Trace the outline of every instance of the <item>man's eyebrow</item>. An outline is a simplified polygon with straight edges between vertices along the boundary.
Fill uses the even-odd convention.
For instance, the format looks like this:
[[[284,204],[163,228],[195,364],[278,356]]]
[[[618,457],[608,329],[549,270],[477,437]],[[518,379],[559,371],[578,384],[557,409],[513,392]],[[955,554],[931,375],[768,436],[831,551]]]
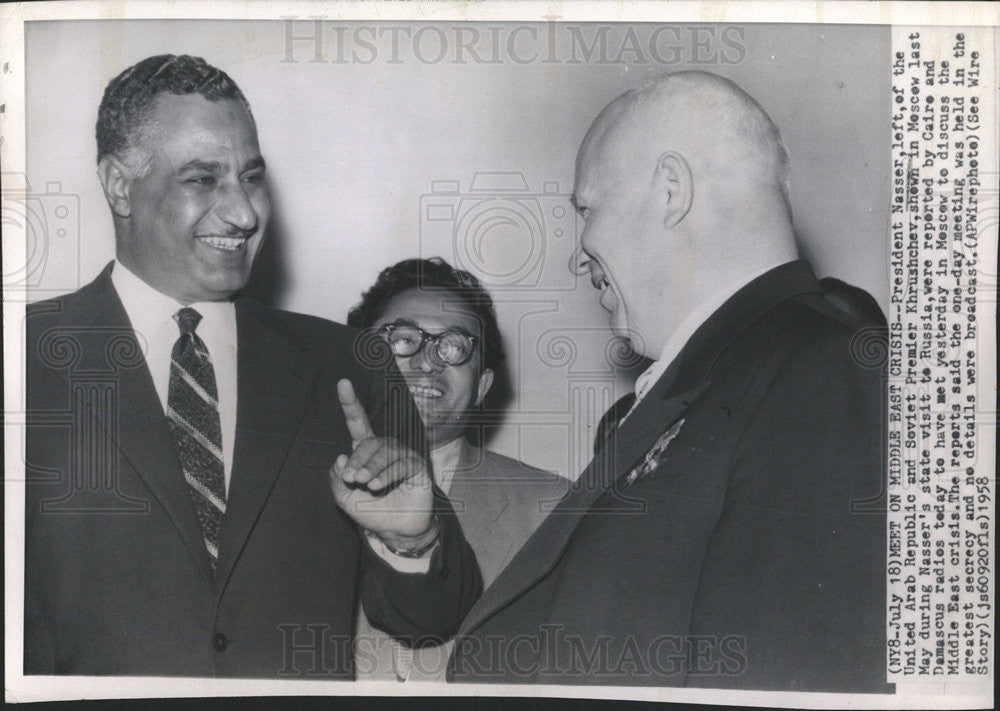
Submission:
[[[458,332],[471,337],[475,338],[476,336],[468,330],[461,326],[457,325],[447,327],[443,330],[436,333],[429,331],[410,319],[402,318],[398,318],[390,325],[404,325],[416,328],[431,336],[438,336],[450,332]]]
[[[455,325],[456,326],[451,326],[446,329],[442,333],[452,332],[456,332],[471,338],[476,338],[476,334],[461,326]]]
[[[194,159],[181,166],[178,172],[185,172],[195,170],[210,172],[220,172],[224,167],[220,161],[207,161],[199,159]],[[257,156],[247,161],[241,172],[245,172],[265,168],[265,162],[263,157]]]
[[[417,323],[405,318],[396,318],[390,325],[405,325],[420,328]]]
[[[244,166],[242,172],[245,172],[258,169],[264,169],[266,166],[264,158],[260,156],[256,156],[248,161]]]
[[[178,172],[185,172],[193,170],[199,170],[209,172],[218,172],[222,165],[217,161],[206,161],[198,159],[194,159],[182,165]]]

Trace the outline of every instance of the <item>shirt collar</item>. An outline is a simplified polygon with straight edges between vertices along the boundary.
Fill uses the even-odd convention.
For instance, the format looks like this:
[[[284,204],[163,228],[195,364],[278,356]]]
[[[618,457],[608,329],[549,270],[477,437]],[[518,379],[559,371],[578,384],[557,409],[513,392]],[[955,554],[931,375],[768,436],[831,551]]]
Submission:
[[[749,274],[739,280],[729,283],[726,287],[715,292],[697,308],[686,316],[672,333],[658,359],[638,377],[635,384],[636,402],[644,397],[681,351],[700,326],[728,300],[746,285],[783,263],[781,261]]]
[[[173,335],[180,335],[173,317],[183,305],[171,297],[156,290],[117,260],[111,274],[111,279],[135,332],[148,341],[156,333],[169,326]],[[236,324],[234,303],[230,300],[214,302],[199,302],[188,305],[200,313],[204,324],[227,343],[236,346]]]

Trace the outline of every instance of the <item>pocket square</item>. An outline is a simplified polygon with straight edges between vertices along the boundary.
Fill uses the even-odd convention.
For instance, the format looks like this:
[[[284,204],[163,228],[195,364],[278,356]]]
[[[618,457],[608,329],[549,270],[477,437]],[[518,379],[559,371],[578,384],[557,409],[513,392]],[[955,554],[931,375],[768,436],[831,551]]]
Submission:
[[[641,477],[647,476],[658,467],[660,459],[670,443],[678,434],[686,420],[680,419],[658,438],[650,450],[646,453],[641,462],[632,469],[625,477],[625,482],[628,486]]]

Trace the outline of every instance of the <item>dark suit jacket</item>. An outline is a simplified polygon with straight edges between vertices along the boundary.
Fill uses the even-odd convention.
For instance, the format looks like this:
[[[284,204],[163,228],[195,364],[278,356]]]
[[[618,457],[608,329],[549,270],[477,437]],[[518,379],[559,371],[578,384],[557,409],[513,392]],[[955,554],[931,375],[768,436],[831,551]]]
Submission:
[[[448,495],[465,537],[475,554],[485,587],[490,585],[547,515],[566,493],[570,482],[566,479],[489,450],[472,446],[463,438],[456,468]],[[397,680],[396,648],[389,643],[385,633],[373,628],[362,611],[359,615],[357,649],[359,679]],[[415,648],[407,679],[421,681],[444,681],[451,646],[449,642],[439,647],[426,646]]]
[[[275,310],[249,300],[236,301],[238,409],[231,482],[215,580],[149,369],[110,279],[110,266],[92,283],[71,295],[29,306],[27,322],[27,471],[25,622],[25,673],[344,677],[352,676],[351,637],[359,596],[373,617],[401,634],[450,634],[478,592],[478,572],[450,509],[442,507],[443,541],[428,575],[398,574],[368,549],[351,520],[338,509],[328,484],[328,469],[337,454],[351,451],[351,442],[335,392],[339,377],[352,380],[378,431],[392,433],[419,449],[424,435],[398,373],[364,365],[355,356],[353,330],[319,319]]]
[[[699,328],[679,355],[590,464],[565,498],[468,614],[457,637],[449,674],[451,680],[723,687],[839,691],[885,691],[885,513],[869,500],[881,494],[883,412],[881,371],[858,353],[859,338],[875,337],[826,299],[807,263],[795,261],[765,274],[738,292]]]

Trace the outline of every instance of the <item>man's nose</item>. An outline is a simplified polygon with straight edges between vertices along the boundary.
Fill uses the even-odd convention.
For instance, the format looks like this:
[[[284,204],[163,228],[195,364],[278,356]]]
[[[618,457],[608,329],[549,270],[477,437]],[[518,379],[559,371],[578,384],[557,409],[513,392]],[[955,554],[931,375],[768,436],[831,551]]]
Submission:
[[[439,372],[444,366],[438,363],[430,355],[429,350],[435,346],[431,343],[425,343],[421,349],[410,358],[410,367],[414,370],[429,374]]]
[[[246,191],[240,182],[233,185],[226,185],[216,207],[216,213],[222,220],[244,232],[252,232],[257,229],[259,216]]]
[[[590,272],[590,259],[579,244],[570,257],[569,268],[572,273],[580,276],[584,276]]]

